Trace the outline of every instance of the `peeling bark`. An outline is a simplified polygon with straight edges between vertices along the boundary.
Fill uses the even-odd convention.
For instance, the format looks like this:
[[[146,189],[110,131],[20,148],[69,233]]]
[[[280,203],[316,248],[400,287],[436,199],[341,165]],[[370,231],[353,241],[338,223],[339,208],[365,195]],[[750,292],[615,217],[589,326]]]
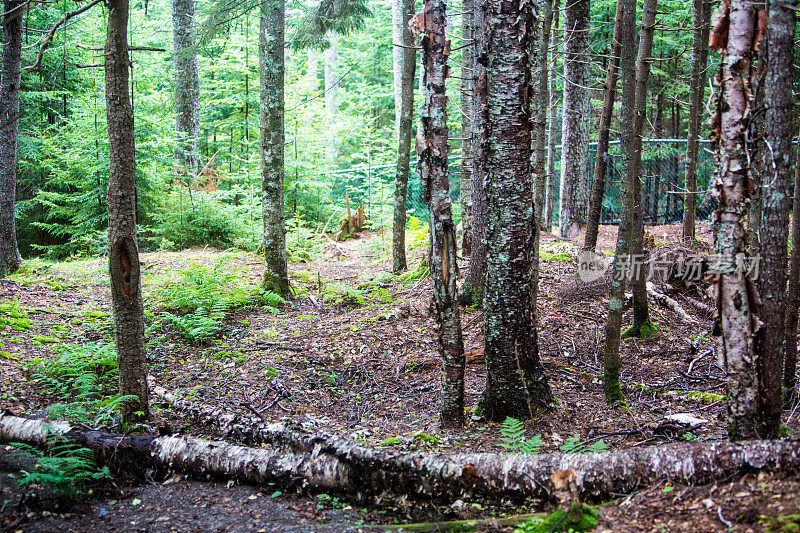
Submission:
[[[443,361],[440,423],[445,428],[461,428],[464,422],[464,376],[465,360],[457,295],[457,246],[451,208],[448,166],[448,140],[446,81],[449,71],[447,62],[450,51],[450,41],[445,38],[446,5],[444,0],[426,0],[418,25],[411,28],[420,30],[423,65],[424,100],[420,112],[423,136],[420,142],[421,150],[419,156],[424,195],[430,209],[431,270],[433,285],[434,316],[437,326],[437,348]]]
[[[461,95],[462,131],[460,173],[461,173],[460,188],[461,221],[462,229],[462,248],[461,255],[466,257],[471,254],[472,230],[472,128],[472,105],[475,82],[473,61],[475,46],[473,38],[474,11],[478,9],[476,0],[462,0],[462,42],[464,47],[462,51]]]
[[[533,418],[535,412],[552,407],[552,395],[539,358],[537,336],[532,305],[534,258],[533,246],[539,230],[535,217],[531,167],[530,76],[530,50],[532,21],[532,8],[530,0],[493,0],[488,3],[487,121],[485,125],[487,144],[487,274],[483,308],[487,386],[480,403],[480,409],[488,419],[501,421],[509,416],[526,419]]]
[[[109,0],[107,4],[109,9],[105,50],[105,77],[109,148],[109,176],[107,202],[109,227],[108,234],[108,255],[120,388],[120,394],[138,396],[138,401],[125,402],[122,412],[123,423],[149,418],[149,411],[144,323],[136,222],[136,185],[133,111],[129,95],[129,60],[127,37],[129,5],[127,0]]]
[[[15,195],[17,179],[17,147],[19,132],[22,43],[23,0],[6,0],[4,6],[2,68],[0,75],[0,278],[17,270],[22,261],[17,242],[15,222]]]

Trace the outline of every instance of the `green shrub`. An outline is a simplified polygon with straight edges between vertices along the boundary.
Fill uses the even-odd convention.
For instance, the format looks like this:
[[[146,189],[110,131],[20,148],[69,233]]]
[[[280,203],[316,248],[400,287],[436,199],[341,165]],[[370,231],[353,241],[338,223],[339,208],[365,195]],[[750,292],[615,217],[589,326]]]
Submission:
[[[221,202],[208,193],[201,191],[193,191],[190,195],[184,190],[179,191],[173,190],[169,195],[161,211],[156,214],[157,231],[162,237],[162,247],[168,249],[181,249],[207,245],[225,249],[233,247],[237,239],[245,234],[245,230],[234,208]]]
[[[507,417],[500,427],[501,439],[501,446],[512,452],[524,454],[533,454],[538,453],[542,445],[541,435],[537,435],[530,439],[524,438],[525,430],[523,422],[517,419],[511,417]]]

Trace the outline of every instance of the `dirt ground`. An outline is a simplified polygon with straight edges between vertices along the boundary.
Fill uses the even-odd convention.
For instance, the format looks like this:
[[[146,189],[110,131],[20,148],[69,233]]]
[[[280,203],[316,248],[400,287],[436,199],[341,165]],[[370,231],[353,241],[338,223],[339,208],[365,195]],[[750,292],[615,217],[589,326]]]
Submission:
[[[260,309],[240,310],[227,323],[225,332],[201,346],[184,341],[172,327],[162,326],[149,352],[151,376],[166,389],[243,414],[249,405],[270,421],[291,420],[313,429],[402,450],[501,452],[499,426],[471,416],[462,432],[443,432],[436,426],[440,367],[432,337],[433,323],[428,314],[430,280],[399,281],[388,276],[387,237],[364,233],[356,239],[336,244],[326,241],[326,251],[313,261],[289,265],[297,298],[274,314]],[[725,439],[724,370],[715,362],[710,316],[686,304],[691,322],[650,300],[651,315],[660,332],[651,338],[624,340],[621,348],[622,382],[628,410],[606,405],[602,387],[602,349],[607,301],[605,291],[584,286],[575,279],[575,245],[548,234],[543,235],[538,318],[540,352],[559,409],[526,424],[528,436],[542,435],[542,452],[558,451],[568,438],[578,435],[582,443],[618,449],[662,444],[678,440],[715,441]],[[427,515],[396,508],[362,507],[312,495],[273,495],[277,488],[243,487],[171,478],[137,486],[123,486],[115,496],[95,496],[66,514],[40,503],[18,502],[24,495],[7,474],[14,475],[14,460],[0,450],[0,468],[3,478],[3,527],[10,530],[123,531],[276,531],[359,530],[371,524],[468,518],[485,515],[491,510],[473,506],[432,510]],[[47,265],[0,285],[0,301],[16,301],[30,313],[34,328],[24,332],[2,331],[3,348],[19,359],[0,359],[0,406],[22,416],[41,416],[53,399],[23,368],[36,357],[53,358],[52,344],[37,342],[35,335],[59,336],[63,342],[79,343],[99,337],[97,323],[80,319],[88,310],[111,311],[105,259]],[[800,480],[769,474],[749,474],[704,487],[677,487],[667,481],[601,505],[600,530],[619,531],[762,531],[771,526],[768,518],[800,513]],[[469,409],[475,406],[485,385],[480,310],[461,308],[467,358],[466,401]],[[222,254],[211,249],[143,254],[145,305],[158,277],[196,262],[213,265]],[[215,430],[184,419],[167,406],[156,404],[154,425],[168,426],[172,432],[215,437]],[[323,303],[325,285],[367,286],[362,304]],[[257,255],[230,252],[225,259],[255,285],[263,268]],[[655,246],[668,248],[678,242],[680,226],[648,226]],[[607,252],[614,249],[616,226],[602,226],[598,248]],[[783,420],[791,436],[800,432],[800,412],[785,412]],[[686,427],[665,418],[677,413],[690,414],[701,421],[697,427]],[[423,250],[416,250],[410,258],[412,269],[419,263]],[[523,507],[490,512],[512,514],[531,511]],[[708,239],[707,228],[699,227],[698,238]],[[235,353],[238,357],[220,358],[220,353]],[[680,303],[688,303],[681,294],[673,296]]]

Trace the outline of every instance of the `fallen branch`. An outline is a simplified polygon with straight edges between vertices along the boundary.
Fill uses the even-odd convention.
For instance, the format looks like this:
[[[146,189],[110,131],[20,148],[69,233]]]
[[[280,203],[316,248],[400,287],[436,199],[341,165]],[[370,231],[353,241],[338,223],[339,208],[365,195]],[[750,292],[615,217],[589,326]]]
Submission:
[[[761,470],[794,474],[800,471],[800,441],[752,441],[737,443],[675,443],[659,447],[640,448],[600,453],[527,455],[479,453],[443,454],[403,453],[374,449],[334,436],[305,434],[279,423],[266,426],[263,431],[279,446],[268,448],[253,448],[189,437],[150,436],[126,437],[74,430],[68,424],[6,416],[0,416],[0,443],[19,442],[42,446],[48,430],[69,435],[89,448],[116,451],[121,447],[144,464],[155,468],[177,470],[205,477],[233,478],[251,484],[276,483],[288,488],[345,493],[357,499],[392,495],[446,502],[467,498],[477,498],[483,501],[549,499],[554,490],[551,474],[567,470],[574,471],[576,492],[585,498],[602,498],[614,493],[625,493],[663,480],[690,485],[707,483],[740,473]]]
[[[686,321],[693,324],[697,323],[697,320],[686,312],[680,304],[675,300],[659,291],[653,283],[647,281],[646,286],[648,294],[661,304],[674,312]]]

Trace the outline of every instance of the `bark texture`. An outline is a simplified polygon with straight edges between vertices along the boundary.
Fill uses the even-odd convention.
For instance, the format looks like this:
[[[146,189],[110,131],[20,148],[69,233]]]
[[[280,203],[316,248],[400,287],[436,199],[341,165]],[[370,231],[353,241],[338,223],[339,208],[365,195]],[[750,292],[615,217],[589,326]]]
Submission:
[[[447,100],[445,83],[449,72],[447,62],[450,51],[450,41],[445,38],[446,12],[446,0],[426,0],[421,17],[413,28],[421,31],[424,93],[420,113],[423,137],[419,140],[419,156],[424,198],[430,207],[431,270],[433,285],[434,317],[437,325],[437,347],[443,362],[440,422],[444,428],[461,428],[464,422],[464,378],[465,360],[457,293],[457,244],[452,217],[447,156],[448,152]]]
[[[172,0],[173,43],[174,53],[175,87],[175,105],[177,146],[174,155],[175,165],[180,174],[197,172],[199,163],[199,97],[200,85],[195,33],[195,0]]]
[[[736,272],[736,265],[747,258],[747,234],[745,224],[752,187],[749,177],[746,137],[751,113],[750,101],[751,57],[754,41],[755,7],[745,0],[734,0],[729,3],[721,3],[714,20],[728,20],[727,42],[719,43],[724,50],[719,73],[720,93],[716,98],[719,135],[717,154],[718,173],[712,187],[718,202],[716,213],[715,248],[720,257],[719,279],[716,285],[717,296],[719,344],[719,357],[727,372],[727,385],[729,434],[732,440],[755,438],[757,433],[758,408],[758,380],[756,355],[754,341],[758,328],[757,303],[755,288],[749,278]]]
[[[465,257],[470,255],[472,238],[472,148],[472,105],[475,82],[474,78],[473,61],[475,45],[473,39],[474,10],[477,9],[477,2],[473,0],[462,0],[462,40],[463,44],[461,65],[461,118],[462,130],[460,176],[460,203],[461,209],[462,243],[461,255]]]
[[[398,145],[395,184],[393,220],[393,273],[399,273],[407,268],[407,262],[405,246],[405,240],[407,192],[411,151],[413,116],[414,84],[416,65],[416,53],[414,49],[407,47],[413,47],[414,39],[409,28],[408,23],[414,12],[414,0],[395,0],[400,3],[403,16],[401,22],[403,29],[400,35],[402,39],[399,43],[405,47],[394,47],[395,62],[400,61],[400,78],[395,80],[401,89],[399,104]]]
[[[760,317],[763,322],[757,333],[755,349],[758,357],[760,416],[761,427],[758,433],[760,438],[775,438],[779,436],[780,418],[782,409],[781,392],[784,359],[787,268],[787,244],[789,236],[789,217],[793,188],[791,159],[793,127],[792,98],[792,80],[795,25],[795,2],[785,0],[770,0],[767,39],[769,51],[765,87],[766,114],[765,119],[765,164],[762,170],[762,179],[765,185],[762,191],[762,214],[759,238],[761,245],[761,265],[757,288],[760,301]]]
[[[127,0],[110,0],[106,3],[109,8],[105,49],[105,81],[109,147],[109,176],[107,200],[109,229],[108,234],[110,279],[119,375],[120,394],[138,396],[138,401],[125,402],[122,412],[123,423],[149,418],[149,400],[142,297],[136,221],[136,186],[133,112],[129,95],[129,58],[127,38],[129,8]]]
[[[265,257],[265,265],[262,287],[283,296],[289,293],[286,252],[286,237],[284,203],[284,21],[285,8],[283,0],[265,0],[261,5],[259,50],[260,99],[261,128],[260,145],[262,188],[263,233],[261,247]]]
[[[571,238],[577,235],[581,224],[581,216],[585,216],[585,208],[582,204],[582,198],[588,177],[590,92],[588,88],[590,83],[590,61],[588,53],[590,43],[589,28],[590,0],[575,0],[566,3],[564,27],[565,37],[563,109],[560,204],[559,215],[559,235],[563,238]]]
[[[614,23],[614,31],[611,44],[610,59],[607,69],[604,90],[604,95],[599,128],[598,140],[587,223],[583,249],[594,251],[596,247],[602,208],[602,202],[605,191],[605,177],[607,166],[611,121],[612,123],[620,58],[620,35],[622,20],[622,4],[618,2],[616,9]]]
[[[555,0],[553,4],[553,17],[550,47],[553,52],[549,75],[550,93],[547,153],[547,179],[546,202],[543,231],[552,232],[554,201],[560,180],[555,171],[555,156],[557,141],[561,129],[559,121],[561,116],[558,110],[558,101],[559,93],[557,89],[557,63],[559,44],[558,36],[559,16],[559,2]]]
[[[487,273],[483,305],[484,321],[485,356],[487,367],[487,384],[479,407],[488,420],[502,421],[509,416],[522,419],[533,418],[535,412],[552,407],[552,395],[539,358],[537,333],[535,327],[532,297],[535,264],[533,247],[539,230],[535,217],[531,168],[530,69],[532,6],[530,0],[493,0],[488,3],[487,121],[485,125],[487,142]]]
[[[622,142],[622,177],[620,195],[622,207],[620,224],[617,235],[615,256],[612,264],[608,316],[606,323],[604,354],[604,391],[608,404],[623,400],[619,379],[620,372],[619,363],[620,333],[625,300],[625,287],[626,283],[625,258],[629,253],[629,244],[631,221],[631,215],[633,211],[633,183],[628,179],[631,175],[627,171],[635,146],[634,110],[636,89],[635,84],[635,42],[636,0],[619,0],[622,11],[620,38],[620,75],[622,82],[621,107],[620,121]]]
[[[667,479],[675,483],[699,485],[754,471],[783,472],[790,475],[800,472],[800,441],[754,441],[743,443],[684,443],[600,453],[523,455],[513,454],[439,454],[401,453],[372,449],[335,436],[302,433],[280,424],[265,426],[260,431],[272,447],[252,448],[190,437],[148,436],[128,437],[75,430],[66,424],[43,420],[31,420],[5,415],[0,418],[0,443],[19,442],[40,446],[44,444],[48,430],[68,435],[106,457],[115,444],[141,466],[162,471],[183,471],[206,479],[210,476],[255,484],[278,483],[281,488],[325,492],[347,493],[356,499],[369,500],[390,495],[445,504],[461,499],[489,502],[534,500],[548,502],[556,491],[550,476],[556,471],[574,470],[577,493],[584,499],[598,500],[614,493],[628,493]]]
[[[786,317],[784,368],[783,372],[784,400],[785,407],[792,409],[797,402],[797,369],[798,311],[800,307],[800,165],[795,165],[794,184],[794,192],[791,223],[791,250],[790,267],[788,279],[788,289]],[[800,156],[800,145],[798,145],[795,157],[796,162]]]
[[[697,197],[697,162],[699,150],[699,136],[702,112],[704,108],[706,72],[708,55],[708,44],[710,28],[710,4],[705,0],[694,0],[694,21],[692,62],[689,92],[690,96],[689,125],[687,143],[683,223],[682,228],[682,236],[684,241],[691,242],[695,241],[695,216]]]
[[[0,75],[0,278],[17,270],[22,261],[18,248],[15,223],[15,194],[17,178],[17,147],[19,131],[21,68],[23,13],[24,0],[6,0],[4,4],[2,68]]]
[[[549,55],[550,37],[553,14],[553,0],[541,0],[538,5],[539,11],[536,19],[535,34],[532,43],[532,158],[531,162],[535,194],[534,195],[536,220],[539,230],[543,228],[546,203],[547,169],[547,123],[550,94],[549,81]],[[538,245],[535,249],[538,258]]]

